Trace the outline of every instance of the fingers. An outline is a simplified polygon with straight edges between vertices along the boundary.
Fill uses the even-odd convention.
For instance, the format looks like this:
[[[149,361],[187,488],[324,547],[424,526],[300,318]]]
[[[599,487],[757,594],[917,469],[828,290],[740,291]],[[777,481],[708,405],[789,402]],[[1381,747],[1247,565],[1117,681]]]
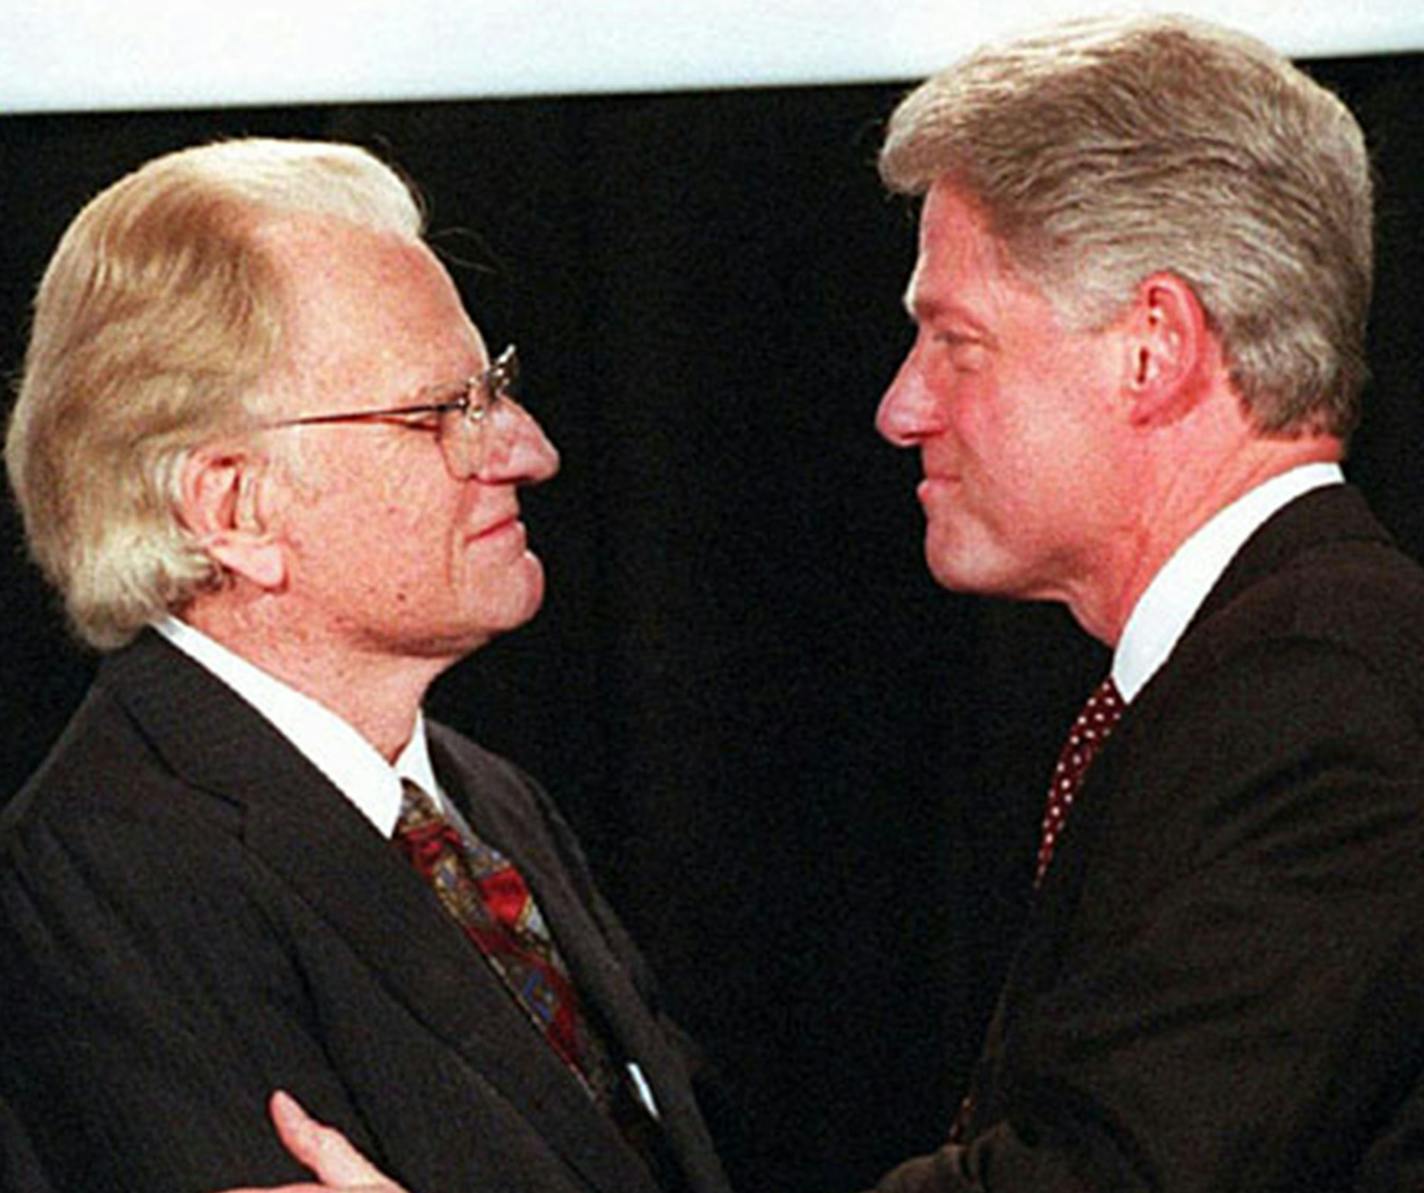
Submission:
[[[312,1118],[294,1098],[280,1090],[274,1093],[269,1103],[270,1114],[280,1139],[292,1156],[311,1170],[325,1186],[337,1187],[388,1184],[388,1179],[353,1146],[339,1130],[325,1125]]]

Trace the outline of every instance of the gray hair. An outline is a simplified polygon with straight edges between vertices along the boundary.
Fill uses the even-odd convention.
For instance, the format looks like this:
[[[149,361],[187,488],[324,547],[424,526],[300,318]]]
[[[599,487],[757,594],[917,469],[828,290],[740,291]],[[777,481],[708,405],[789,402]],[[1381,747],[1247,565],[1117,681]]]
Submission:
[[[984,48],[916,89],[895,110],[880,157],[881,176],[892,190],[917,195],[943,177],[979,206],[1008,261],[1080,329],[1110,323],[1146,276],[1169,270],[1192,286],[1222,344],[1233,383],[1259,433],[1289,436],[1316,430],[1345,438],[1358,421],[1365,368],[1364,338],[1372,278],[1372,184],[1362,132],[1343,102],[1256,40],[1192,19],[1151,17],[1070,23],[1029,38]]]
[[[131,639],[145,623],[183,607],[195,594],[222,581],[222,570],[190,535],[176,514],[183,463],[192,451],[218,432],[256,417],[257,386],[280,359],[284,281],[259,236],[265,222],[291,214],[336,219],[412,238],[420,236],[424,218],[412,190],[391,169],[354,145],[244,138],[192,148],[156,158],[106,189],[84,207],[65,232],[37,291],[30,342],[5,445],[5,460],[33,559],[63,597],[73,629],[92,647],[111,650]]]

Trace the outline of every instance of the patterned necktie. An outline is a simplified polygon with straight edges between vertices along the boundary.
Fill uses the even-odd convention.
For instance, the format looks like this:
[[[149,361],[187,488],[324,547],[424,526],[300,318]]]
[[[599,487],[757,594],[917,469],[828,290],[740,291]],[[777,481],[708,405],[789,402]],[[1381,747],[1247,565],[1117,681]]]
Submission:
[[[606,1059],[585,1030],[576,991],[539,910],[521,874],[500,852],[472,835],[468,840],[441,814],[432,798],[412,782],[404,781],[401,813],[396,827],[395,843],[434,890],[443,906],[478,949],[544,1038],[595,1099],[600,1101],[608,1080]]]
[[[441,813],[431,797],[410,780],[403,780],[402,808],[395,832],[395,843],[434,890],[444,908],[474,944],[537,1029],[593,1101],[608,1114],[663,1189],[673,1193],[686,1187],[680,1168],[647,1104],[635,1092],[630,1074],[616,1063],[609,1043],[584,1013],[567,969],[524,878],[506,857],[471,831],[466,836]]]
[[[1055,846],[1065,824],[1070,810],[1095,754],[1116,726],[1126,706],[1110,674],[1094,692],[1075,721],[1060,755],[1048,795],[1043,821],[1034,885],[1040,885],[1051,863]]]

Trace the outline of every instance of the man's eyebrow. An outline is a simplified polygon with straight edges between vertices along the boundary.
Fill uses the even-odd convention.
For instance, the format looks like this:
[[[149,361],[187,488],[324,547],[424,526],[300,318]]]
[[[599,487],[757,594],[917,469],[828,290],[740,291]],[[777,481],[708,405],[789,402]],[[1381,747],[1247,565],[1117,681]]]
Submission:
[[[967,309],[952,301],[916,295],[913,289],[907,289],[901,301],[910,319],[918,324],[929,323],[949,319],[963,326],[966,332],[991,344],[997,341],[994,335],[983,322]]]

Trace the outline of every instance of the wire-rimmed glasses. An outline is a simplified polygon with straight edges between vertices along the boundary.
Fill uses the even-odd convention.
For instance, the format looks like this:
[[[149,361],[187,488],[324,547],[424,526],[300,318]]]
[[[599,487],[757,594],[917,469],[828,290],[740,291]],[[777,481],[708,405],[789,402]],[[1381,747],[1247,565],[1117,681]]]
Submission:
[[[385,422],[408,426],[434,425],[448,465],[457,476],[477,475],[487,462],[493,417],[503,403],[518,401],[519,365],[516,347],[509,344],[483,372],[456,382],[433,386],[421,391],[422,402],[392,407],[292,417],[265,424],[267,428],[363,422]]]

